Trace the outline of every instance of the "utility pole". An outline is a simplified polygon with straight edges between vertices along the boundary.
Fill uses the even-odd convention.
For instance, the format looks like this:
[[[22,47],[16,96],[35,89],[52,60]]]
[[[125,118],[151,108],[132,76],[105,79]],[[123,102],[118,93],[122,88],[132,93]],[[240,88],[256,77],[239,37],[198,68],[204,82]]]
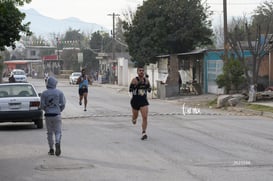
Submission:
[[[227,45],[228,47],[227,36],[227,32],[228,34],[227,27],[227,1],[225,0],[223,0],[223,10],[224,26],[224,63],[227,63],[228,59],[228,52],[227,47],[228,49]]]
[[[112,36],[112,59],[115,60],[115,44],[116,46],[115,38],[116,34],[115,29],[115,17],[117,16],[121,16],[119,14],[111,13],[113,14],[108,14],[108,16],[112,16],[113,20]]]
[[[56,43],[57,53],[57,59],[59,62],[59,41],[58,37],[56,37],[56,41],[57,45]]]
[[[58,65],[60,69],[62,69],[62,66],[60,61],[60,52],[59,52],[59,38],[58,37],[56,37],[56,41],[57,41],[56,47],[57,46],[57,62],[58,62]],[[51,70],[52,70],[52,67],[51,67]],[[53,68],[53,71],[55,73]],[[59,71],[58,71],[58,74],[59,74]],[[52,66],[52,65],[51,65]]]
[[[110,80],[111,78],[110,82],[115,83],[117,83],[116,77],[117,71],[116,73],[117,65],[115,54],[116,48],[116,43],[115,34],[116,36],[115,27],[115,20],[116,16],[120,16],[119,14],[111,13],[113,14],[108,14],[108,16],[112,16],[113,20],[112,38],[112,53],[113,67],[111,67],[111,74],[113,74],[109,77],[111,77]],[[114,77],[112,80],[112,76]]]

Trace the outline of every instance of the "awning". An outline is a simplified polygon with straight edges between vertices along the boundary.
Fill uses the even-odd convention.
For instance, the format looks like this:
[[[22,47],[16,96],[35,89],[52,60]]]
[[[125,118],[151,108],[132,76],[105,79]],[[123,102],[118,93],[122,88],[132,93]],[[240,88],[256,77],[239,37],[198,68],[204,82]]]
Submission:
[[[29,62],[25,60],[11,60],[9,61],[4,61],[4,64],[26,64]]]
[[[207,49],[197,49],[199,50],[195,50],[188,52],[176,54],[179,56],[180,55],[184,56],[182,55],[194,55],[203,53],[207,51]]]
[[[58,56],[56,55],[49,55],[47,56],[43,56],[42,60],[45,61],[58,61]]]

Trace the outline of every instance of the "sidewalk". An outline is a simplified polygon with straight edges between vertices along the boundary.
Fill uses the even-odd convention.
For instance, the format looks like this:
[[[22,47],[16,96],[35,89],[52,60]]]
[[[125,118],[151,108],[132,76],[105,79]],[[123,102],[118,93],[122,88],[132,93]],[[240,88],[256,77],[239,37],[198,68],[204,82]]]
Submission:
[[[273,110],[273,100],[266,100],[264,101],[260,101],[252,103],[253,104],[261,105],[266,106],[272,107]]]

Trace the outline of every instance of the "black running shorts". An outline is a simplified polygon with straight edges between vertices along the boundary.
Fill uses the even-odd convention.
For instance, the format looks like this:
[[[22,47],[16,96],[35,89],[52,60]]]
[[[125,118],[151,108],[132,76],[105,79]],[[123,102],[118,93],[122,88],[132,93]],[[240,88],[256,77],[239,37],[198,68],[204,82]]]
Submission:
[[[79,92],[78,90],[80,96],[81,96],[85,93],[88,93],[88,88],[79,88]]]
[[[131,107],[136,110],[140,110],[141,107],[149,105],[149,103],[147,99],[143,97],[135,98],[134,97],[132,98],[130,104],[131,102]]]

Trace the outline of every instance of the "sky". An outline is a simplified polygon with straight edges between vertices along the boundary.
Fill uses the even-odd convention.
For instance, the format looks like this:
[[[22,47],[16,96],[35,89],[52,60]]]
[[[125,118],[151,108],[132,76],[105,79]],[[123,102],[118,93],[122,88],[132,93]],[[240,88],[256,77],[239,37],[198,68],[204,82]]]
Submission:
[[[63,19],[71,17],[75,17],[83,21],[91,23],[95,23],[111,29],[113,25],[113,21],[112,16],[108,15],[113,13],[122,15],[124,11],[129,9],[136,10],[137,7],[143,3],[143,0],[32,0],[32,2],[22,7],[24,9],[28,9],[32,8],[39,12],[40,14],[57,19]],[[245,14],[246,16],[250,16],[254,9],[265,0],[227,0],[227,9],[228,17],[241,16]],[[210,10],[214,11],[213,20],[213,24],[222,24],[223,12],[223,0],[201,0],[204,2],[206,1],[211,8]]]

